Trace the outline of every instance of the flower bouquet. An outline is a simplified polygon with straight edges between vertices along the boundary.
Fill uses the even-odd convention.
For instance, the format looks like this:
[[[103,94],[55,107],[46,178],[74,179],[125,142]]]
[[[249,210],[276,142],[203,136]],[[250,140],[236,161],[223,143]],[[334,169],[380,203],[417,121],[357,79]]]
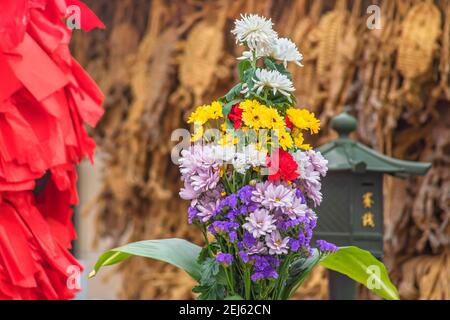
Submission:
[[[292,62],[301,67],[302,56],[293,42],[285,38],[280,38],[272,28],[272,21],[256,15],[243,15],[232,31],[239,43],[248,47],[241,57],[238,67],[240,82],[224,96],[208,105],[199,106],[189,117],[187,122],[193,125],[194,131],[177,162],[184,185],[180,192],[181,199],[189,200],[188,222],[198,227],[205,239],[202,247],[181,239],[148,240],[129,244],[104,253],[95,265],[91,277],[102,267],[120,262],[132,255],[143,256],[167,262],[185,270],[199,284],[193,288],[199,299],[289,299],[317,264],[342,273],[367,286],[377,294],[387,299],[398,299],[397,291],[390,281],[384,265],[366,251],[353,247],[338,247],[323,240],[317,240],[313,248],[311,241],[317,218],[314,210],[322,200],[320,179],[327,173],[327,160],[305,143],[304,134],[317,134],[321,124],[312,112],[295,107],[294,86],[286,64]],[[375,265],[380,272],[370,273]]]

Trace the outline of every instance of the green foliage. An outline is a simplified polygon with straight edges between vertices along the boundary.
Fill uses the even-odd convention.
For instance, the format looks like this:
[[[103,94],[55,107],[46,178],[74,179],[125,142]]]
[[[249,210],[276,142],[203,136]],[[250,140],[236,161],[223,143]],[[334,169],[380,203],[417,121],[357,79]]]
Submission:
[[[194,287],[192,291],[200,294],[198,297],[199,300],[223,300],[225,297],[225,291],[226,287],[222,280],[221,273],[221,267],[217,261],[213,258],[206,258],[200,266],[200,271],[201,277],[198,285]]]
[[[228,102],[231,101],[239,95],[241,90],[242,90],[242,83],[239,83],[235,85],[225,96],[220,99],[219,100],[219,101],[223,101],[223,100]]]
[[[313,269],[319,263],[325,267],[343,274],[360,283],[379,296],[389,300],[398,300],[399,298],[397,290],[390,280],[385,266],[369,252],[352,246],[348,247],[341,247],[338,251],[328,254],[320,253],[316,248],[308,258],[299,258],[292,263],[289,269],[289,276],[282,294],[282,299],[286,299],[290,297],[303,282]],[[375,269],[380,273],[373,273],[369,271]]]
[[[396,288],[390,280],[385,266],[369,252],[353,246],[342,247],[336,252],[324,257],[321,261],[320,264],[327,268],[346,275],[352,279],[366,286],[370,290],[379,296],[389,300],[398,300],[399,298],[398,292]]]
[[[150,258],[166,262],[184,270],[194,279],[198,281],[201,275],[199,266],[197,259],[201,251],[201,247],[182,239],[172,238],[171,239],[149,240],[130,243],[121,247],[110,250],[101,255],[94,267],[94,270],[91,272],[90,277],[95,276],[101,267],[116,264],[126,259],[131,256],[138,256]]]
[[[288,278],[285,286],[282,291],[281,295],[281,299],[287,299],[294,294],[297,289],[320,261],[321,256],[317,249],[313,249],[312,254],[308,257],[301,257],[293,261],[288,270]]]
[[[238,64],[239,78],[241,82],[246,82],[248,75],[249,75],[247,71],[251,70],[252,66],[251,62],[248,60],[243,60]]]
[[[202,248],[185,240],[171,238],[173,239],[151,240],[135,242],[106,252],[100,256],[90,277],[95,275],[101,267],[116,264],[132,256],[141,256],[167,262],[184,270],[200,284],[193,289],[193,292],[199,293],[199,299],[237,299],[241,296],[233,294],[233,290],[229,291],[227,277],[225,270],[211,255],[217,249],[213,243]],[[282,299],[288,299],[303,282],[313,269],[319,263],[327,268],[341,273],[366,286],[377,295],[386,299],[393,300],[400,299],[397,290],[390,280],[385,266],[369,252],[355,247],[342,247],[337,252],[326,254],[314,249],[309,257],[302,257],[295,260],[289,265],[287,281],[278,297]],[[232,292],[229,297],[226,293]]]
[[[241,99],[235,99],[230,101],[224,105],[222,110],[224,118],[226,118],[227,119],[233,105],[234,105],[243,100]]]

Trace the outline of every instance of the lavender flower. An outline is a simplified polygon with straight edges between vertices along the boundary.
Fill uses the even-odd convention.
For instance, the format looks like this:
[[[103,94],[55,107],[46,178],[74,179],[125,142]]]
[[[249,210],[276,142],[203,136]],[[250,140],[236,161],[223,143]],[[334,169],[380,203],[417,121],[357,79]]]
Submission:
[[[301,203],[305,204],[306,202],[305,197],[303,193],[300,188],[296,188],[295,191],[296,197],[300,199],[301,201]]]
[[[224,253],[218,253],[216,257],[216,261],[227,266],[231,264],[233,260],[233,256],[232,254]]]
[[[240,249],[245,248],[249,248],[255,245],[256,244],[256,240],[251,233],[250,233],[246,231],[244,233],[243,239],[238,245]]]
[[[291,250],[295,252],[297,252],[301,247],[302,246],[301,241],[294,239],[291,238],[289,241],[289,245]]]
[[[279,266],[279,260],[273,258],[268,256],[255,256],[251,258],[254,262],[254,272],[251,276],[251,281],[255,282],[260,279],[268,278],[272,278],[274,279],[278,278],[278,274],[274,267]]]
[[[239,209],[232,209],[227,212],[227,217],[230,221],[234,221],[235,220],[237,216],[241,214],[241,210]]]
[[[269,254],[274,255],[287,254],[288,252],[288,247],[289,237],[282,238],[279,232],[279,231],[276,230],[271,233],[272,234],[266,235],[266,244],[269,249]]]
[[[302,223],[304,223],[305,220],[304,217],[300,217],[302,218],[297,218],[292,220],[282,221],[277,224],[277,228],[283,231],[287,231],[289,229],[298,225]]]
[[[237,200],[238,196],[236,194],[232,194],[228,196],[221,201],[221,206],[227,206],[231,208],[235,209],[237,205]]]
[[[250,259],[248,254],[244,251],[240,251],[239,254],[240,257],[244,263],[247,263]]]
[[[192,224],[194,219],[197,217],[198,213],[198,211],[193,207],[189,207],[188,210],[188,223],[191,224]]]
[[[275,220],[271,214],[270,216],[269,211],[263,209],[259,209],[249,215],[246,219],[248,222],[243,225],[243,228],[250,232],[256,238],[260,236],[263,236],[271,232],[277,228],[274,224]]]
[[[242,203],[248,203],[251,199],[252,193],[254,189],[254,188],[248,185],[246,186],[245,186],[238,191],[237,194],[240,199]]]
[[[320,251],[330,252],[334,252],[338,250],[338,247],[334,244],[328,242],[324,240],[317,240],[316,242],[317,246]]]
[[[208,228],[211,233],[224,232],[229,232],[232,230],[234,230],[239,227],[239,224],[234,222],[224,221],[214,221]]]

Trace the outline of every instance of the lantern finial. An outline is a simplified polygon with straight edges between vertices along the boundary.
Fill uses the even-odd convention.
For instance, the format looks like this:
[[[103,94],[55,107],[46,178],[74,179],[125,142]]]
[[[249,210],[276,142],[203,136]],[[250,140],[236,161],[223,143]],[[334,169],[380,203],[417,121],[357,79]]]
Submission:
[[[339,137],[343,138],[348,137],[348,135],[352,132],[356,130],[357,126],[357,122],[356,118],[351,115],[346,111],[345,111],[334,117],[331,121],[331,125],[333,129],[337,131],[339,135]]]

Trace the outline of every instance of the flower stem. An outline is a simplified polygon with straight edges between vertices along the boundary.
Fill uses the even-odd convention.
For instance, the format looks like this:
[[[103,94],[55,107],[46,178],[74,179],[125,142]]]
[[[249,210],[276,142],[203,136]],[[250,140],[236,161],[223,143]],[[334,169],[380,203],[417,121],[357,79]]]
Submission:
[[[250,300],[251,298],[251,287],[250,270],[249,268],[246,264],[244,272],[244,284],[245,298],[246,300]]]

